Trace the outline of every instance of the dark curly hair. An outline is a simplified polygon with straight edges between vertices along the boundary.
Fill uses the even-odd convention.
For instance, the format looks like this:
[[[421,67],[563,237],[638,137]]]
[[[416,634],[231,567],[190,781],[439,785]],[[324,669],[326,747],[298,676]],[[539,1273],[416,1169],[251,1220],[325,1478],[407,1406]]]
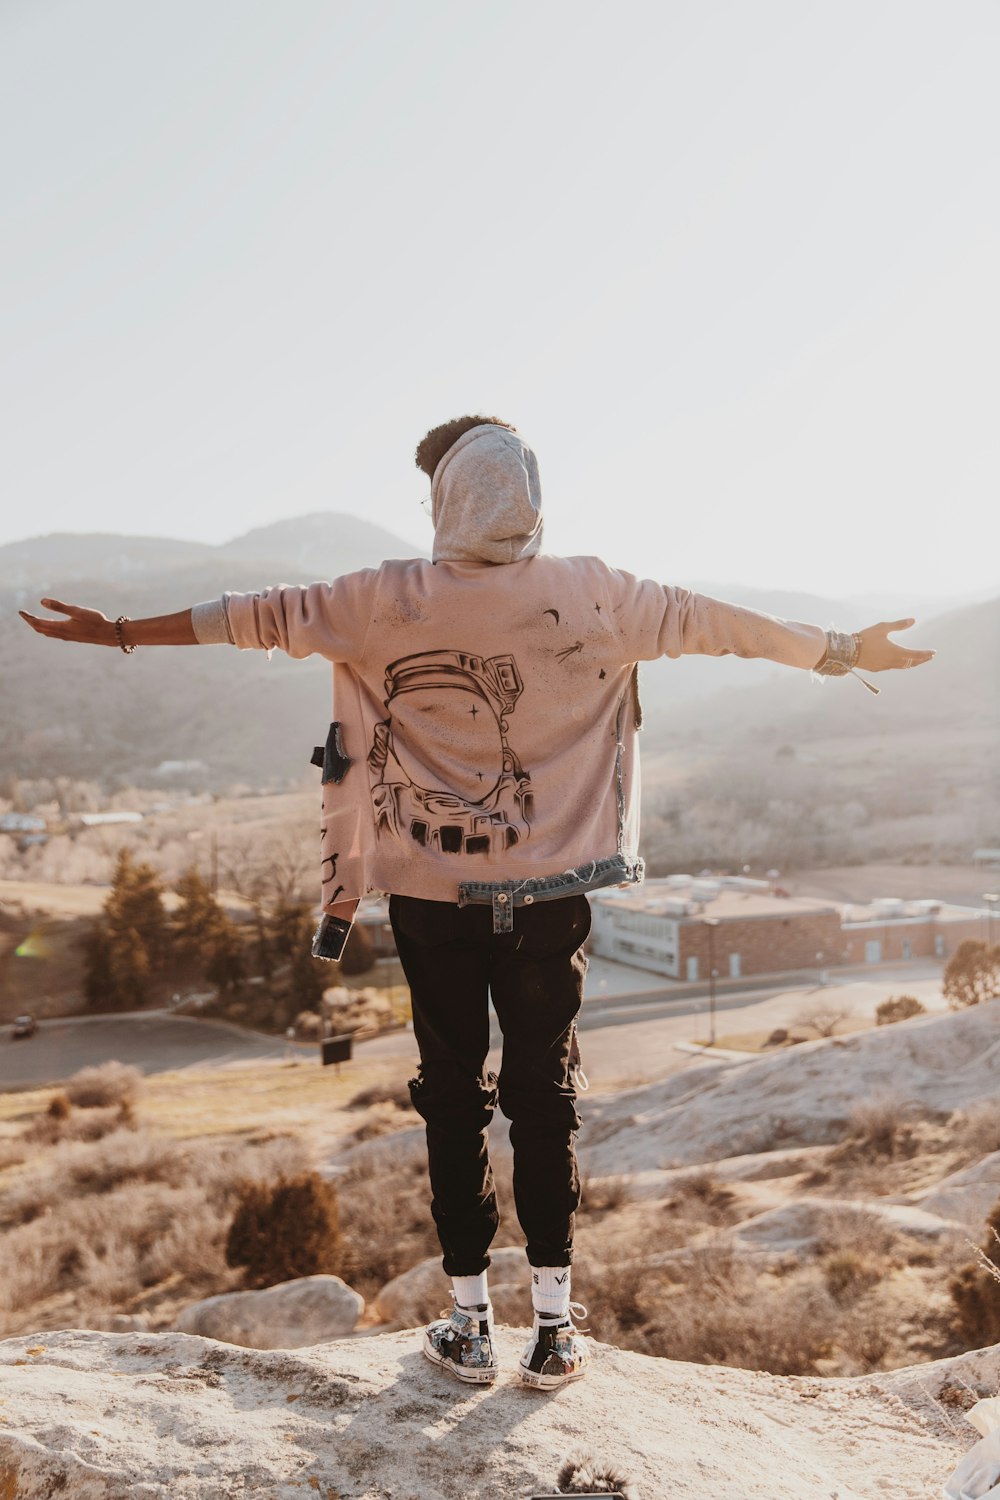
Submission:
[[[477,426],[484,425],[498,425],[516,433],[516,427],[495,416],[470,415],[452,420],[430,430],[418,444],[415,454],[416,466],[432,478],[435,470],[443,456],[464,433]]]

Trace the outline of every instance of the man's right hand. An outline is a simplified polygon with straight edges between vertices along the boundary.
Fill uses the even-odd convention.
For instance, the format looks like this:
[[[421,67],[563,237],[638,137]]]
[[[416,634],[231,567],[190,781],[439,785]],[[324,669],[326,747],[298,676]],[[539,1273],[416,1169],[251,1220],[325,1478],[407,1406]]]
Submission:
[[[934,650],[921,650],[898,645],[888,639],[889,634],[908,628],[917,622],[912,618],[890,622],[881,622],[859,632],[860,646],[856,667],[872,672],[894,669],[908,669],[928,662],[936,655]]]

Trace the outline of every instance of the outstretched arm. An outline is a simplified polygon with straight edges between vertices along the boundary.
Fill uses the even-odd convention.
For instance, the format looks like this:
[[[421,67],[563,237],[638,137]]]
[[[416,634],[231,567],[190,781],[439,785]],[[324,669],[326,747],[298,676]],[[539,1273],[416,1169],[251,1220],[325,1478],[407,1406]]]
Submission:
[[[889,634],[913,626],[913,618],[875,624],[853,635],[825,630],[818,625],[786,620],[681,588],[642,584],[649,594],[652,620],[657,629],[655,653],[675,657],[688,654],[726,655],[766,659],[831,675],[858,667],[874,672],[917,666],[932,660],[933,650],[902,647],[888,639]]]
[[[50,598],[40,600],[43,607],[64,615],[67,619],[54,619],[34,616],[21,609],[18,613],[36,632],[54,639],[114,647],[120,646],[114,621],[97,610],[65,603]],[[192,624],[192,612],[190,608],[175,613],[124,622],[121,627],[122,639],[125,645],[195,645],[199,643]]]
[[[378,572],[368,569],[305,585],[280,585],[249,593],[226,592],[223,596],[168,615],[123,621],[119,641],[115,622],[99,611],[45,597],[41,605],[65,616],[63,620],[18,613],[37,632],[55,639],[108,646],[187,645],[230,644],[238,648],[271,652],[277,648],[297,660],[317,653],[333,661],[356,661],[363,650],[372,609]]]

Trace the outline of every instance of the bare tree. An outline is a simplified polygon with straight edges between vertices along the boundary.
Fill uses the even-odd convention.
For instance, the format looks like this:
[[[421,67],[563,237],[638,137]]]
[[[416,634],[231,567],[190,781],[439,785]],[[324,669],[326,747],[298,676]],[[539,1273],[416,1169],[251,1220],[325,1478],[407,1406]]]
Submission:
[[[812,1028],[821,1037],[833,1036],[838,1024],[854,1016],[855,1012],[854,1006],[847,1002],[838,1002],[834,996],[818,997],[810,1003],[803,1005],[793,1018],[792,1025]]]

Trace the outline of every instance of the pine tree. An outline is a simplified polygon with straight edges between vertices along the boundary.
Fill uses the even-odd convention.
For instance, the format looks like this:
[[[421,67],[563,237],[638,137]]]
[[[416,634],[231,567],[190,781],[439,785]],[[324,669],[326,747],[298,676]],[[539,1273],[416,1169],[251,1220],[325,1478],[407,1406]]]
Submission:
[[[83,938],[84,964],[83,990],[87,1005],[95,1009],[107,1009],[115,1003],[114,982],[112,971],[110,938],[106,925],[98,919],[91,924]]]
[[[145,863],[134,863],[129,851],[123,848],[118,855],[110,893],[104,907],[105,918],[114,943],[116,937],[130,931],[134,932],[146,953],[150,972],[155,973],[162,965],[169,948],[169,928],[162,899],[163,889],[161,881],[151,866]]]
[[[85,964],[84,990],[88,1003],[95,1008],[125,1008],[142,1004],[149,996],[151,982],[163,967],[168,951],[168,925],[162,901],[162,886],[154,870],[146,863],[135,864],[127,849],[121,849],[117,859],[110,892],[104,904],[103,915],[92,927],[84,939]]]
[[[245,975],[244,951],[237,927],[222,913],[222,921],[212,935],[211,945],[204,971],[206,978],[222,990],[232,990]]]
[[[113,935],[110,951],[112,986],[112,991],[119,1006],[129,1008],[141,1006],[149,997],[149,984],[152,967],[148,951],[142,938],[135,928],[129,927]]]
[[[175,890],[181,901],[173,914],[174,952],[179,962],[192,964],[201,972],[210,960],[216,936],[225,917],[212,892],[196,868],[192,866],[176,881]]]

